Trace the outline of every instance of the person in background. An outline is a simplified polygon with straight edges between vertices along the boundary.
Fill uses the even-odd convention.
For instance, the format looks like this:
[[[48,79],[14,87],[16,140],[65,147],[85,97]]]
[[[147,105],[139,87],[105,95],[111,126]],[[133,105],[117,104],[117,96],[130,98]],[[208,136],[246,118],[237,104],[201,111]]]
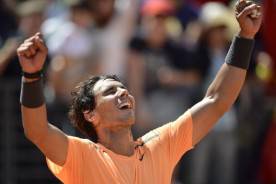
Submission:
[[[68,14],[66,18],[59,16],[48,19],[43,24],[42,31],[45,36],[45,40],[48,46],[49,52],[52,58],[52,61],[47,72],[49,79],[47,88],[52,94],[48,99],[49,103],[57,102],[65,105],[69,105],[70,95],[68,91],[72,90],[75,85],[87,77],[92,73],[98,73],[97,67],[97,63],[94,58],[90,53],[93,46],[93,42],[90,38],[91,31],[89,30],[93,23],[93,17],[87,0],[78,0],[76,1],[67,1]]]
[[[130,90],[134,95],[137,100],[137,117],[139,134],[148,130],[159,126],[180,114],[182,110],[190,106],[193,93],[201,79],[200,73],[197,69],[197,64],[193,61],[191,53],[174,40],[170,33],[168,25],[172,19],[171,16],[174,13],[173,4],[165,0],[146,0],[141,8],[141,23],[139,31],[134,36],[130,42],[129,65],[128,63],[129,75],[129,79],[128,83]],[[162,123],[160,124],[152,124],[155,122]]]
[[[0,60],[0,77],[13,80],[17,80],[19,82],[18,78],[21,74],[21,69],[18,60],[16,56],[16,49],[19,45],[23,39],[29,37],[37,32],[41,31],[41,26],[44,19],[45,1],[27,1],[20,4],[16,7],[16,14],[18,15],[18,25],[13,26],[13,28],[18,28],[11,31],[8,31],[4,34],[11,33],[6,39],[1,49],[0,54],[1,55]],[[10,24],[14,23],[15,24],[17,21],[16,19],[8,23]],[[4,30],[10,26],[6,26],[5,25]]]
[[[99,74],[115,74],[119,76],[124,81],[126,81],[127,49],[128,44],[132,34],[134,30],[133,30],[136,23],[138,5],[140,1],[132,0],[90,0],[90,6],[93,13],[94,21],[94,25],[91,29],[91,38],[94,46],[90,52],[95,55],[96,59],[100,64],[99,69]]]

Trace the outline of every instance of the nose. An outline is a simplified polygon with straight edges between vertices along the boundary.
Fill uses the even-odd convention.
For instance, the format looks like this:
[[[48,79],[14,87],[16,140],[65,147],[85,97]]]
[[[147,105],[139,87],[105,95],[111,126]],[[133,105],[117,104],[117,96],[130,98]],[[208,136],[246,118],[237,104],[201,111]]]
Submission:
[[[118,91],[118,95],[121,96],[127,96],[128,94],[128,90],[124,88],[119,88]]]

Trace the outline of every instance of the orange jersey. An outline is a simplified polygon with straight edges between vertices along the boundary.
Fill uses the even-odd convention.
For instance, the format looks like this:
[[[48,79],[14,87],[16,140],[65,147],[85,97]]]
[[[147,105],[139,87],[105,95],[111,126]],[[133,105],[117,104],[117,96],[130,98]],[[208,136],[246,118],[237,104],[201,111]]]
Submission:
[[[186,113],[173,122],[167,124],[148,133],[141,138],[143,143],[136,148],[134,154],[130,157],[117,154],[106,148],[102,145],[86,139],[82,139],[75,137],[69,136],[69,143],[66,161],[64,165],[60,166],[52,162],[47,158],[48,167],[56,177],[66,184],[150,184],[167,184],[171,183],[171,177],[175,166],[184,153],[192,148],[192,120],[190,111],[187,111]]]

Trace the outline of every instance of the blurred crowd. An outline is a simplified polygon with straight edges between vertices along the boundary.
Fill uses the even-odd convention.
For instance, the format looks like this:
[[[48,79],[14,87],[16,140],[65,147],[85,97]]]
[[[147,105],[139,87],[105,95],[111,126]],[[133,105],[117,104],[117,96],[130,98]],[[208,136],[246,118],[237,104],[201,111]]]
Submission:
[[[174,119],[202,98],[209,84],[224,61],[229,46],[234,35],[238,33],[239,27],[234,15],[234,9],[235,1],[221,0],[217,1],[199,0],[24,0],[0,0],[0,93],[2,98],[7,85],[18,86],[7,92],[14,94],[10,100],[18,103],[21,77],[21,71],[16,54],[16,49],[23,40],[38,32],[42,32],[49,51],[44,73],[45,83],[45,94],[49,111],[49,119],[68,134],[81,136],[68,122],[67,111],[70,100],[70,92],[78,83],[91,75],[106,74],[116,74],[122,79],[136,99],[136,124],[133,130],[136,138],[142,135],[148,131]],[[272,22],[276,17],[276,0],[262,0],[264,16],[263,25],[256,38],[256,43],[246,82],[236,103],[221,119],[206,138],[184,157],[176,169],[172,183],[209,184],[276,184],[276,51],[276,24]],[[14,116],[20,116],[19,110],[14,112]],[[1,113],[6,110],[4,106]],[[5,123],[2,118],[1,124]]]

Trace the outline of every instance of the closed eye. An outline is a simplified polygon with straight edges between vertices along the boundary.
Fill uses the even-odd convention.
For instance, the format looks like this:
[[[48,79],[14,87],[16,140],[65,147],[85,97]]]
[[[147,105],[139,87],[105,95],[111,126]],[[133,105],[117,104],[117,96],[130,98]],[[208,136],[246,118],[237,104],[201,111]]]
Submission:
[[[105,96],[113,94],[117,93],[116,92],[116,88],[112,87],[110,88],[108,88],[108,89],[104,91],[104,94]]]
[[[113,86],[106,89],[103,93],[104,96],[106,96],[114,94],[118,91],[117,90],[118,87],[124,89],[128,89],[123,85],[119,85],[121,86]]]

